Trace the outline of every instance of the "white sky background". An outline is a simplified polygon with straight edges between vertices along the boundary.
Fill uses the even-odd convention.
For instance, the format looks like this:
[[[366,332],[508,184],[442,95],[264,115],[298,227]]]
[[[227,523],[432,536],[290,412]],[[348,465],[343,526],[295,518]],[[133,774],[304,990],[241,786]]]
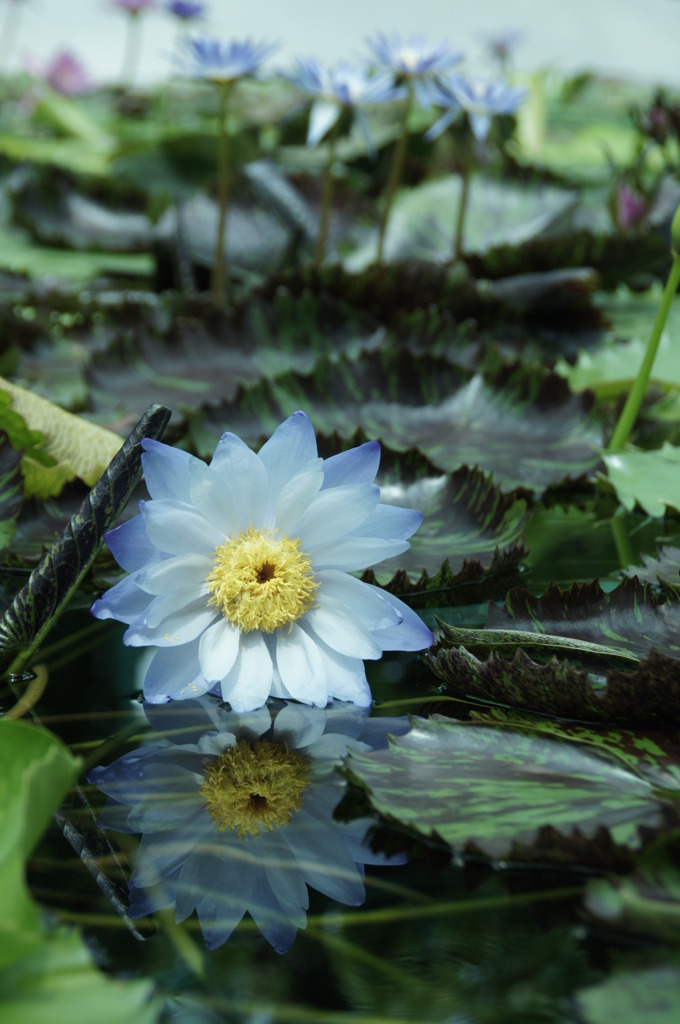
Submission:
[[[433,42],[446,39],[473,60],[481,53],[480,33],[512,27],[523,31],[523,40],[516,50],[515,66],[520,70],[548,67],[567,72],[586,69],[680,87],[680,0],[472,0],[249,0],[211,0],[203,30],[226,39],[247,36],[280,42],[280,47],[269,65],[284,68],[294,56],[316,55],[326,63],[362,54],[364,37],[379,30],[423,33]],[[21,66],[29,55],[46,60],[61,46],[75,50],[96,82],[116,80],[121,70],[126,18],[105,0],[0,0],[0,20],[11,2],[20,3],[22,11],[12,68]],[[168,74],[176,24],[162,9],[144,16],[140,83],[161,79]]]

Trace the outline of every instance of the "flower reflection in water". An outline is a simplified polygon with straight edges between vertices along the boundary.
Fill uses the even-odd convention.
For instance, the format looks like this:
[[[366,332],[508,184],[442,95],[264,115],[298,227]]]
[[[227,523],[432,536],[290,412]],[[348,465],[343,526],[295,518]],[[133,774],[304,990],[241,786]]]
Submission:
[[[309,886],[344,904],[356,906],[364,901],[363,865],[387,861],[364,844],[369,821],[336,822],[332,815],[347,785],[334,768],[349,750],[367,750],[386,745],[386,734],[407,732],[407,719],[370,719],[354,705],[337,703],[321,709],[275,701],[246,715],[232,712],[210,694],[197,700],[145,707],[151,724],[173,735],[128,753],[110,765],[93,769],[88,776],[109,798],[99,820],[103,827],[142,834],[135,865],[130,880],[130,915],[137,918],[174,904],[177,922],[184,921],[196,910],[207,947],[214,949],[225,942],[248,911],[266,940],[280,953],[290,948],[298,928],[305,927]]]

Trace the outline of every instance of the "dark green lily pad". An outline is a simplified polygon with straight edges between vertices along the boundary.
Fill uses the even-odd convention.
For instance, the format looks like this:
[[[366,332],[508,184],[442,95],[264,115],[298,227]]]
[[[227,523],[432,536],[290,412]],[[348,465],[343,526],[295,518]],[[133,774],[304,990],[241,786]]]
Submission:
[[[92,360],[87,376],[92,388],[92,400],[96,410],[110,417],[136,418],[152,394],[172,408],[176,423],[182,419],[181,406],[194,408],[233,400],[240,385],[294,370],[298,373],[309,373],[321,357],[333,358],[339,351],[354,359],[364,348],[373,349],[381,342],[383,331],[372,319],[335,303],[310,297],[293,299],[280,293],[271,304],[253,301],[231,318],[205,303],[187,307],[169,325],[165,323],[161,338],[153,310],[147,323],[126,329],[125,334]],[[226,428],[235,429],[233,419],[223,419],[214,443]],[[305,403],[299,398],[295,408]]]
[[[675,1024],[680,1016],[680,966],[675,962],[664,964],[644,963],[634,970],[629,963],[598,984],[581,990],[575,996],[580,1018],[585,1024],[609,1024],[613,1021],[622,1024]]]
[[[438,716],[433,720],[414,719],[410,733],[390,740],[389,750],[351,754],[347,762],[352,779],[367,789],[371,804],[381,815],[427,837],[437,837],[458,852],[480,852],[489,857],[516,860],[530,855],[532,848],[546,849],[545,832],[559,836],[556,857],[568,860],[571,841],[576,843],[580,863],[600,863],[607,843],[637,851],[644,844],[643,830],[655,830],[678,815],[672,805],[658,798],[651,783],[633,769],[586,744],[551,737],[522,728],[484,726],[476,722],[458,722]]]
[[[529,489],[537,491],[592,472],[599,462],[600,428],[586,400],[572,396],[563,380],[552,374],[537,380],[511,370],[504,371],[491,384],[479,374],[468,380],[440,360],[414,359],[409,353],[384,351],[379,354],[363,354],[351,363],[344,358],[319,363],[312,374],[304,377],[288,374],[238,392],[233,402],[205,413],[204,426],[216,441],[227,423],[251,444],[272,431],[281,420],[302,406],[320,431],[353,438],[357,430],[398,452],[416,447],[437,468],[451,473],[464,465],[475,466],[492,475],[503,490]]]

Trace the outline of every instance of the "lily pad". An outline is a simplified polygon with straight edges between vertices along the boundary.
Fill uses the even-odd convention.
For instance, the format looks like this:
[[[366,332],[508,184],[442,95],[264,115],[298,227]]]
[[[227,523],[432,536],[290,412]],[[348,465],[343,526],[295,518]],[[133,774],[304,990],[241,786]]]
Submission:
[[[396,452],[417,447],[433,466],[447,472],[472,465],[493,476],[503,491],[526,489],[541,492],[551,486],[592,472],[598,463],[601,431],[586,399],[570,395],[565,383],[553,374],[536,381],[508,370],[489,383],[481,374],[461,382],[462,374],[442,361],[415,359],[408,353],[383,351],[379,354],[364,354],[350,364],[345,358],[319,364],[309,376],[285,375],[238,392],[233,402],[205,413],[205,428],[217,439],[227,423],[253,445],[263,433],[270,433],[281,419],[303,406],[320,431],[351,439],[360,427],[361,433],[379,440]]]
[[[594,353],[581,352],[575,365],[571,366],[564,361],[557,362],[556,372],[565,377],[573,391],[578,392],[588,389],[595,391],[599,397],[612,397],[628,391],[637,377],[646,350],[646,341],[635,339],[626,344],[609,345]],[[672,343],[669,333],[665,331],[661,339],[650,377],[650,383],[657,383],[667,387],[680,387],[680,348]]]
[[[581,990],[575,996],[581,1020],[586,1024],[610,1024],[614,1020],[620,1024],[638,1024],[643,1021],[647,1024],[675,1024],[680,1014],[680,968],[676,963],[658,964],[644,964],[635,969],[629,964],[598,984]]]
[[[362,754],[353,752],[347,762],[352,779],[367,789],[372,806],[383,816],[426,837],[437,837],[456,851],[471,852],[475,850],[489,857],[511,860],[527,856],[546,830],[558,834],[563,841],[561,855],[567,859],[570,839],[579,843],[581,863],[588,863],[587,844],[591,843],[590,856],[596,864],[602,852],[602,836],[615,845],[637,850],[643,845],[642,829],[658,829],[675,811],[656,796],[652,784],[625,765],[585,744],[550,737],[525,729],[486,726],[473,722],[458,722],[438,716],[431,720],[413,719],[410,733],[390,740],[389,750]]]
[[[660,547],[657,552],[657,557],[645,554],[642,555],[643,566],[631,566],[623,570],[623,574],[628,577],[636,576],[642,583],[659,584],[676,589],[680,588],[680,548],[669,545]]]

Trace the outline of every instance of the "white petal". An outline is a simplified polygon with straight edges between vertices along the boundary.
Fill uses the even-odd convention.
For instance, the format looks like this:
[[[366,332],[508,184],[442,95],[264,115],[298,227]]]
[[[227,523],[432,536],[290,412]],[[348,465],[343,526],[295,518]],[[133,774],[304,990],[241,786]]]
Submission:
[[[269,697],[273,675],[273,663],[262,634],[258,632],[241,635],[239,653],[231,670],[221,681],[222,699],[229,703],[235,712],[244,712],[254,710],[262,706]]]
[[[310,421],[304,412],[298,411],[283,422],[259,451],[258,456],[267,471],[271,496],[276,498],[288,482],[313,460],[317,460],[317,449],[314,430]]]
[[[333,540],[329,539],[326,543],[317,545],[313,552],[313,562],[315,570],[330,569],[338,569],[346,572],[364,569],[385,559],[402,553],[410,548],[408,540],[386,540],[357,536],[349,536]]]
[[[166,559],[148,568],[140,570],[136,577],[137,585],[149,594],[161,595],[177,588],[199,586],[204,583],[213,566],[213,559],[205,555],[192,553]]]
[[[323,99],[317,99],[312,103],[309,116],[307,140],[307,144],[313,146],[317,145],[338,120],[342,112],[341,103],[328,101]]]
[[[325,709],[316,708],[293,704],[288,704],[279,711],[274,722],[274,735],[278,740],[285,739],[291,748],[300,749],[316,742],[323,733],[327,722],[327,714]]]
[[[378,442],[367,442],[362,445],[326,459],[323,463],[324,479],[324,489],[350,483],[372,483],[378,471],[380,459],[380,446]]]
[[[203,598],[197,599],[191,603],[174,609],[170,600],[181,600],[184,591],[176,591],[167,598],[156,598],[143,620],[138,619],[130,625],[123,638],[125,644],[131,646],[155,645],[161,647],[170,647],[179,646],[193,640],[213,622],[218,613],[214,606],[207,605]]]
[[[308,885],[324,894],[345,904],[357,905],[364,901],[364,887],[361,875],[343,841],[341,829],[333,822],[328,823],[309,814],[308,801],[282,835],[291,849]]]
[[[229,536],[238,535],[240,528],[234,495],[219,473],[197,461],[191,468],[190,481],[190,497],[192,502],[210,524],[220,533],[222,540]]]
[[[226,433],[221,437],[209,467],[218,474],[232,493],[239,521],[239,529],[244,530],[251,524],[258,529],[264,525],[262,519],[267,503],[269,485],[266,469],[256,454],[252,452],[244,442],[234,434]]]
[[[325,544],[346,534],[364,521],[377,505],[379,498],[379,489],[373,485],[357,484],[325,489],[313,497],[305,511],[291,527],[291,535],[300,538],[303,551],[313,552],[316,546]]]
[[[283,684],[294,699],[324,708],[328,701],[326,680],[323,661],[318,651],[316,642],[294,622],[289,630],[283,629],[276,634],[276,662]]]
[[[204,631],[200,638],[199,645],[199,659],[202,673],[206,679],[216,682],[223,679],[231,669],[238,654],[240,633],[230,622],[223,618],[219,618],[216,622]]]
[[[308,611],[303,618],[304,627],[322,640],[332,649],[353,657],[375,659],[382,655],[382,649],[354,612],[341,602],[321,594],[318,604]]]
[[[212,554],[224,538],[199,512],[190,505],[168,499],[139,503],[147,534],[152,543],[162,551],[174,555],[194,553]]]
[[[137,586],[135,577],[125,577],[100,598],[94,602],[91,608],[91,614],[100,619],[114,619],[129,624],[144,614],[152,601],[151,597]]]
[[[333,650],[324,643],[319,642],[319,650],[325,661],[329,698],[335,698],[341,701],[351,702],[361,707],[368,707],[371,702],[371,694],[366,677],[364,662],[360,658],[348,656]]]
[[[307,469],[302,471],[286,483],[279,494],[273,507],[272,523],[285,534],[288,534],[292,526],[299,518],[319,491],[323,482],[323,473],[321,467],[321,460],[317,460]]]
[[[374,637],[384,650],[418,651],[430,647],[434,642],[433,634],[417,613],[402,602],[397,598],[385,591],[380,591],[382,598],[392,604],[402,617],[402,621],[396,626],[375,630]]]
[[[402,621],[401,604],[397,605],[383,597],[383,591],[376,587],[372,587],[345,573],[337,570],[324,570],[317,573],[317,579],[324,597],[330,597],[343,603],[359,618],[370,631],[396,626]]]
[[[379,504],[363,523],[352,531],[352,536],[365,536],[378,537],[382,539],[397,539],[402,540],[409,537],[418,529],[422,522],[424,516],[418,510],[383,504]]]
[[[147,489],[153,499],[173,498],[184,502],[188,493],[188,476],[191,463],[200,461],[189,453],[149,438],[142,440],[143,453],[141,460]]]
[[[210,682],[205,680],[200,672],[198,657],[198,641],[196,640],[176,649],[162,648],[156,651],[146,673],[144,681],[144,699],[151,703],[162,703],[170,699],[174,700],[183,698],[199,696],[210,688]]]

